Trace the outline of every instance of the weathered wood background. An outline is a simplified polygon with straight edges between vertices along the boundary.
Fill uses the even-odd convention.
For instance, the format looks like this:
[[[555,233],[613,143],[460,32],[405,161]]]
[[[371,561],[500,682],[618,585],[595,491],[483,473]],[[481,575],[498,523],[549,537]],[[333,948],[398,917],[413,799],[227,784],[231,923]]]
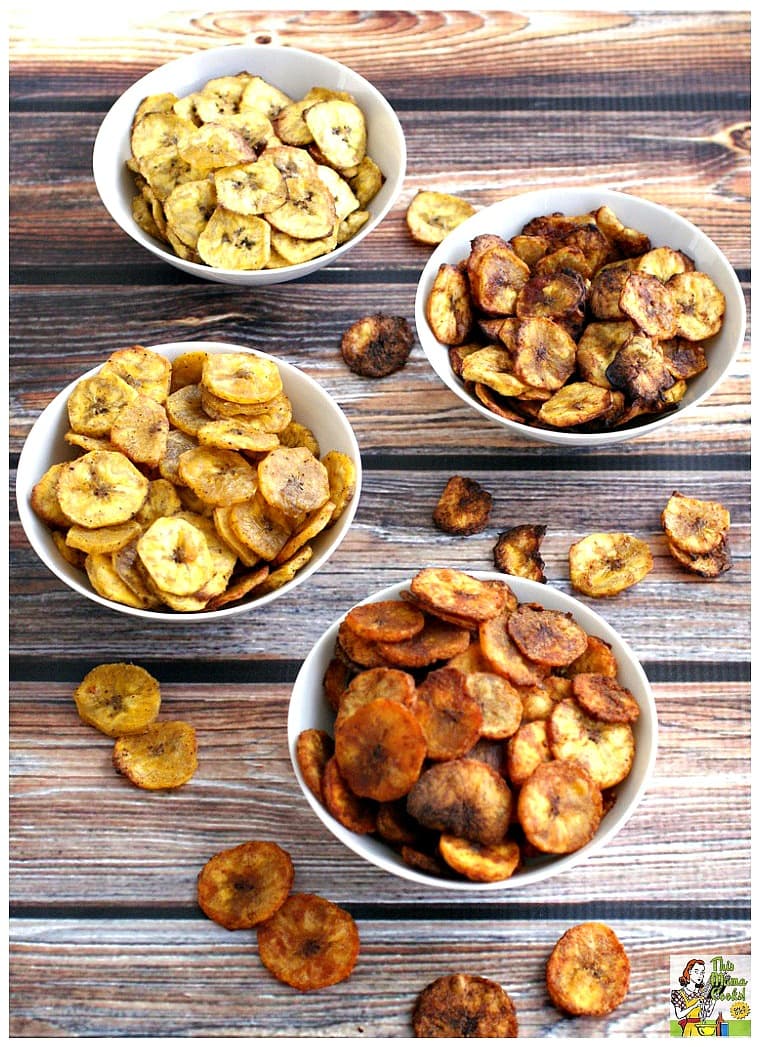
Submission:
[[[10,477],[29,427],[59,388],[123,344],[209,338],[260,347],[304,368],[335,396],[350,418],[362,449],[365,482],[356,523],[329,565],[290,598],[214,627],[160,627],[108,612],[68,592],[38,562],[21,531],[11,491],[10,554],[10,1032],[16,1036],[406,1036],[415,994],[438,974],[464,969],[500,980],[514,997],[523,1035],[562,1037],[667,1034],[670,953],[748,952],[749,946],[749,336],[732,372],[708,400],[660,433],[606,450],[561,452],[525,442],[474,416],[440,383],[417,346],[403,372],[374,383],[349,373],[338,353],[339,334],[353,319],[377,309],[412,317],[416,281],[430,251],[408,238],[403,212],[418,187],[458,192],[479,206],[536,187],[601,183],[669,205],[702,228],[730,258],[750,302],[750,21],[748,13],[456,12],[180,12],[76,14],[47,21],[32,5],[10,16]],[[482,897],[421,890],[363,864],[329,835],[303,800],[290,768],[285,731],[290,685],[312,643],[352,602],[431,563],[488,569],[497,531],[526,520],[546,523],[545,559],[550,583],[566,591],[568,545],[589,530],[629,530],[651,541],[656,566],[644,582],[611,601],[590,601],[632,645],[654,683],[661,735],[655,778],[639,810],[607,849],[555,882]],[[409,159],[405,188],[390,216],[351,253],[313,277],[255,292],[193,280],[149,257],[115,226],[98,200],[91,174],[91,147],[101,119],[120,92],[153,67],[196,49],[241,42],[301,45],[343,61],[374,82],[396,108],[406,133]],[[294,855],[297,888],[323,893],[355,914],[363,941],[360,961],[349,982],[305,997],[275,982],[260,966],[252,935],[227,933],[204,918],[195,904],[195,876],[210,854],[248,838],[275,838]],[[176,795],[141,794],[111,771],[109,742],[78,722],[71,699],[72,687],[97,662],[129,658],[159,676],[166,709],[197,726],[202,760],[197,777]],[[568,925],[590,917],[609,921],[628,946],[633,970],[630,996],[611,1017],[593,1020],[563,1019],[546,1001],[542,968],[552,944]],[[659,511],[674,488],[723,501],[732,511],[733,570],[710,584],[678,572],[659,533]],[[446,479],[456,471],[479,480],[495,495],[490,528],[481,535],[454,540],[432,529],[431,510]]]

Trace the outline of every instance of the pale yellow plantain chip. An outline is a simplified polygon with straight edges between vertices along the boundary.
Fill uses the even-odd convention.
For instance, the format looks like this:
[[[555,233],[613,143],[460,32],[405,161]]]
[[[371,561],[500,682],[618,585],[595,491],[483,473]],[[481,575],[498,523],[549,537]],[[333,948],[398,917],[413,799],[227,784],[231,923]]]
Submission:
[[[211,556],[212,570],[211,576],[199,591],[193,595],[200,599],[207,601],[225,591],[235,566],[237,558],[234,550],[230,548],[218,533],[212,518],[184,509],[177,516],[189,523],[204,535]]]
[[[189,724],[179,721],[166,721],[154,724],[138,734],[118,738],[114,746],[113,761],[115,769],[135,785],[146,790],[160,790],[180,787],[191,779],[197,768],[197,742],[194,728]]]
[[[158,152],[175,153],[190,139],[197,129],[194,124],[178,116],[175,112],[161,111],[147,113],[140,119],[136,121],[132,129],[130,143],[133,157],[139,162],[149,156]]]
[[[495,346],[489,346],[475,351],[467,355],[462,363],[461,376],[466,382],[472,382],[484,385],[503,396],[520,396],[528,392],[528,386],[513,373],[513,356],[508,350]],[[545,396],[552,395],[547,392]]]
[[[67,528],[71,524],[71,520],[66,513],[62,510],[58,496],[58,482],[62,473],[67,467],[68,463],[62,462],[51,465],[33,488],[30,501],[32,508],[39,518],[51,527]]]
[[[299,570],[309,562],[313,554],[313,548],[309,545],[305,545],[298,550],[291,559],[272,570],[256,590],[256,595],[264,595],[283,587],[295,578]]]
[[[306,150],[300,147],[287,145],[280,143],[275,145],[271,145],[261,154],[260,159],[270,161],[274,164],[283,176],[287,178],[298,176],[309,179],[317,176],[317,163]]]
[[[443,833],[439,841],[439,853],[446,863],[453,869],[468,879],[477,882],[499,882],[510,878],[519,866],[521,858],[519,845],[514,840],[506,840],[495,844],[485,845]]]
[[[204,364],[202,376],[202,386],[211,393],[220,398],[240,405],[258,405],[270,400],[282,391],[282,381],[276,362],[254,354],[229,352],[208,355]]]
[[[259,453],[270,451],[280,445],[276,435],[266,432],[248,420],[227,418],[208,422],[199,429],[197,436],[200,444],[218,448]]]
[[[208,505],[215,506],[245,501],[254,495],[258,487],[256,469],[239,452],[208,446],[200,446],[182,454],[179,459],[178,470],[180,480]]]
[[[354,102],[338,98],[334,98],[318,103],[305,109],[304,119],[314,141],[324,156],[331,165],[339,169],[352,167],[359,164],[366,154],[367,133],[366,122],[363,112]]]
[[[312,453],[315,457],[319,458],[321,453],[319,443],[317,438],[311,429],[299,422],[291,420],[285,428],[278,433],[281,446],[292,447],[304,447]],[[337,487],[334,492],[331,482],[331,498],[335,501],[334,495],[338,494]],[[327,461],[323,460],[330,477],[331,467]],[[325,459],[331,454],[343,454],[340,452],[328,452]],[[338,502],[336,500],[336,509]]]
[[[277,255],[277,265],[297,265],[330,252],[337,246],[339,224],[337,220],[331,232],[323,237],[312,239],[304,239],[273,228],[271,236],[272,253]]]
[[[242,112],[252,109],[262,113],[271,120],[282,109],[292,101],[290,97],[277,87],[258,75],[252,75],[245,86],[240,99],[240,108]]]
[[[214,122],[217,117],[238,112],[241,106],[243,92],[250,78],[250,74],[243,72],[235,75],[227,75],[209,79],[195,96],[195,108],[198,115],[203,122]]]
[[[123,523],[97,528],[86,528],[76,524],[72,525],[66,533],[66,543],[72,548],[87,553],[112,553],[118,551],[142,533],[142,527],[134,518]]]
[[[269,258],[271,233],[269,223],[258,216],[244,216],[217,206],[197,242],[197,251],[202,260],[212,267],[239,270],[259,270],[265,266]]]
[[[321,463],[325,468],[327,472],[329,491],[329,498],[334,506],[331,522],[335,522],[343,512],[353,497],[356,491],[357,474],[355,464],[349,456],[339,451],[331,450],[321,458]],[[300,445],[311,451],[316,457],[319,453],[319,447],[312,449],[308,442]],[[280,435],[281,443],[285,443]]]
[[[684,496],[676,490],[671,496],[661,514],[662,527],[670,542],[691,555],[703,555],[715,549],[725,539],[730,527],[730,513],[720,502]]]
[[[202,260],[196,250],[183,242],[175,233],[172,226],[167,225],[166,232],[166,239],[171,246],[178,257],[200,264]]]
[[[267,213],[267,220],[276,229],[295,238],[313,240],[329,236],[335,231],[338,221],[332,193],[317,174],[305,177],[298,175],[285,178],[287,197],[285,204]]]
[[[74,691],[74,700],[81,720],[112,737],[140,732],[152,723],[159,714],[161,699],[159,682],[142,667],[131,663],[105,663],[97,666],[88,673]]]
[[[548,741],[553,757],[559,760],[572,760],[580,764],[601,789],[610,788],[623,780],[631,770],[635,752],[635,742],[632,730],[628,722],[606,722],[587,714],[575,699],[565,699],[555,705],[548,721]]]
[[[589,922],[570,927],[555,945],[547,961],[545,974],[547,991],[555,1006],[568,1014],[600,1016],[608,1014],[622,1003],[628,992],[630,977],[630,962],[624,948],[616,935],[607,925],[597,922]]]
[[[546,317],[531,317],[524,320],[518,328],[514,358],[512,364],[515,375],[527,385],[545,389],[555,390],[560,388],[574,372],[577,348],[574,341],[561,325]]]
[[[196,593],[212,577],[213,565],[206,537],[200,530],[178,515],[161,517],[154,521],[137,542],[137,548],[141,561],[158,588],[177,596],[185,596]]]
[[[218,853],[206,862],[197,879],[197,897],[199,906],[210,919],[228,930],[249,929],[272,917],[286,900],[294,881],[294,867],[289,854],[272,841],[250,841]]]
[[[176,236],[188,247],[195,249],[199,238],[206,226],[217,205],[217,195],[214,183],[208,179],[181,183],[174,188],[164,202],[166,219]]]
[[[351,239],[367,222],[371,216],[370,212],[366,210],[355,210],[340,222],[337,228],[337,244],[339,245],[344,243]]]
[[[178,100],[176,95],[170,92],[163,92],[150,95],[143,99],[138,106],[133,119],[133,126],[150,113],[168,113],[173,112],[174,105]]]
[[[132,198],[131,209],[132,217],[139,227],[150,236],[160,241],[166,240],[165,231],[160,222],[156,220],[152,206],[148,201],[143,194],[137,194]]]
[[[361,206],[349,184],[335,169],[324,165],[318,165],[317,170],[318,176],[328,188],[333,198],[337,219],[340,223]]]
[[[407,209],[405,219],[410,233],[417,242],[428,244],[438,244],[454,229],[475,213],[475,207],[463,198],[452,194],[426,190],[419,190],[412,199]]]
[[[102,377],[115,374],[138,392],[162,404],[166,401],[169,392],[171,379],[171,364],[168,359],[159,353],[139,345],[129,347],[117,350],[110,355],[100,371]]]
[[[67,401],[67,412],[71,429],[77,433],[93,437],[110,437],[111,428],[121,410],[136,398],[137,394],[136,390],[119,376],[114,374],[101,373],[79,381]]]
[[[269,504],[289,517],[296,517],[303,513],[309,513],[323,505],[330,497],[329,475],[326,467],[304,447],[291,448],[281,447],[269,453],[257,466],[259,488],[263,497]]]
[[[125,582],[114,566],[114,558],[119,556],[122,551],[115,553],[91,553],[86,555],[84,567],[89,581],[96,593],[108,600],[136,608],[145,609],[157,605],[154,595],[147,591],[141,590]]]
[[[53,530],[51,533],[51,537],[58,551],[65,561],[80,570],[84,570],[86,557],[84,553],[71,547],[67,544],[65,535],[61,531]]]
[[[676,335],[694,342],[699,342],[718,333],[722,326],[726,305],[725,296],[708,275],[700,272],[684,272],[672,276],[668,281],[666,286],[675,304],[676,322]]]
[[[271,121],[265,114],[253,109],[242,109],[238,112],[219,116],[214,122],[235,132],[241,136],[257,155],[277,141]]]
[[[202,178],[205,172],[199,172],[190,164],[183,160],[175,150],[160,150],[148,155],[140,161],[140,173],[145,179],[152,192],[153,199],[162,205],[177,185]],[[163,234],[167,236],[167,228],[162,225],[161,216],[157,207],[153,205],[152,214]]]
[[[229,525],[237,541],[259,558],[269,561],[274,560],[291,535],[291,529],[279,520],[261,494],[257,493],[250,498],[236,503],[229,510]]]
[[[147,396],[140,394],[120,411],[111,427],[111,441],[115,448],[125,454],[132,462],[152,468],[156,468],[166,452],[169,429],[169,422],[164,406]]]
[[[286,202],[288,194],[285,180],[273,162],[263,159],[242,165],[226,167],[216,172],[214,177],[217,198],[220,205],[239,214],[248,215],[260,215],[275,210]]]
[[[220,124],[208,123],[198,128],[193,128],[193,132],[178,144],[178,153],[181,159],[191,166],[202,177],[218,168],[251,162],[256,159],[255,151],[241,134]]]
[[[447,263],[442,263],[437,272],[425,307],[427,320],[436,339],[446,345],[457,345],[465,342],[470,334],[473,321],[473,311],[467,278],[460,268]]]
[[[335,509],[334,503],[328,500],[324,505],[316,509],[306,517],[304,522],[288,539],[285,544],[275,557],[273,562],[280,564],[290,560],[300,548],[308,543],[326,528],[332,520]]]
[[[654,562],[650,549],[644,541],[632,535],[620,532],[595,532],[574,543],[569,550],[569,569],[571,585],[578,591],[590,597],[602,597],[615,595],[639,582],[652,570]]]
[[[348,178],[349,183],[358,201],[361,208],[365,208],[368,203],[374,198],[382,187],[385,179],[380,167],[369,155],[365,154],[358,165],[357,172]]]
[[[122,523],[131,518],[143,504],[148,491],[148,480],[122,453],[114,451],[91,451],[70,463],[60,473],[57,483],[57,495],[62,511],[72,522],[87,527],[98,527]]]

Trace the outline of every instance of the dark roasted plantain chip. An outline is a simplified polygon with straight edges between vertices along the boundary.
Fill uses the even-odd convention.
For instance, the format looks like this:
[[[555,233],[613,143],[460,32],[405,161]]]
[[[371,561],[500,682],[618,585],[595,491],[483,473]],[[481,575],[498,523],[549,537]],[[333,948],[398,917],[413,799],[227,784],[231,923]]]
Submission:
[[[532,661],[553,667],[566,666],[582,654],[587,645],[587,634],[573,619],[571,615],[558,611],[521,604],[508,619],[507,626],[510,636],[523,654]]]
[[[465,690],[466,677],[458,670],[447,666],[431,671],[419,685],[410,707],[413,714],[421,726],[425,741],[428,758],[434,760],[448,760],[465,755],[475,744],[480,736],[483,719],[480,703]]]
[[[544,525],[522,524],[500,533],[493,549],[494,565],[505,574],[526,578],[545,583],[544,562],[540,554],[540,546],[547,529]]]
[[[624,948],[614,932],[607,926],[598,922],[588,922],[569,928],[555,945],[546,966],[546,984],[549,995],[556,1007],[569,1014],[602,1016],[608,1014],[620,1005],[627,995],[630,977],[630,963]]]
[[[605,373],[606,377],[613,388],[622,390],[630,400],[647,404],[656,404],[676,381],[666,364],[662,350],[648,335],[636,331],[616,353]]]
[[[707,553],[695,554],[687,552],[672,542],[668,541],[668,549],[672,557],[690,572],[705,578],[715,578],[729,570],[733,564],[727,537],[724,537],[718,545]]]
[[[687,553],[694,555],[705,554],[716,548],[727,535],[730,527],[730,512],[718,501],[699,499],[685,496],[674,490],[661,514],[662,527],[669,541]]]
[[[502,614],[483,623],[479,628],[479,637],[481,649],[490,669],[504,676],[518,687],[531,687],[539,684],[548,673],[547,667],[526,658],[513,641],[508,630],[509,614]]]
[[[606,723],[634,723],[639,717],[639,705],[632,693],[612,677],[595,673],[578,673],[573,678],[573,693],[577,702],[588,715]]]
[[[416,1038],[515,1038],[518,1034],[518,1024],[514,1006],[509,996],[497,983],[483,977],[469,974],[454,974],[441,977],[428,985],[418,996],[412,1018],[414,1033]]]
[[[289,854],[275,843],[267,841],[250,841],[215,854],[205,865],[198,876],[197,895],[199,906],[210,919],[229,930],[249,929],[270,918],[284,903],[293,884],[294,868]]]
[[[488,765],[466,757],[434,764],[421,775],[408,794],[407,807],[409,814],[424,826],[484,844],[493,844],[503,840],[509,825],[512,808],[512,795],[503,778]]]
[[[476,481],[460,476],[453,476],[446,483],[433,512],[433,521],[439,529],[449,534],[460,535],[471,535],[483,530],[487,524],[493,501],[491,494]]]
[[[672,338],[677,332],[677,314],[673,295],[668,287],[656,277],[647,273],[631,272],[622,287],[619,302],[621,310],[650,338],[659,339]]]
[[[333,711],[337,712],[343,694],[354,675],[351,669],[339,657],[333,657],[329,662],[323,678],[323,689],[329,704]]]
[[[596,636],[588,634],[586,650],[577,658],[560,672],[562,676],[571,678],[580,673],[594,673],[616,678],[618,669],[617,661],[610,644]]]
[[[471,254],[467,263],[467,276],[472,299],[477,309],[489,315],[506,316],[514,314],[518,293],[530,277],[530,268],[506,243],[498,243],[482,244],[475,257]]]
[[[356,321],[344,332],[341,342],[341,352],[344,360],[352,371],[364,377],[373,378],[384,377],[402,368],[405,364],[411,351],[414,339],[410,325],[403,317],[380,314],[373,314]]]

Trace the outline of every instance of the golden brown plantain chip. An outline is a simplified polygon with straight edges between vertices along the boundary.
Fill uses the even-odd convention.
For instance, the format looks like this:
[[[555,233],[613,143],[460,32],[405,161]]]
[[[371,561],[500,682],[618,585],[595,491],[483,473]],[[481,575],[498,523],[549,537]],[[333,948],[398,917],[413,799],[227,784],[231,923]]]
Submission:
[[[575,370],[577,345],[564,328],[550,318],[541,316],[532,316],[523,320],[518,329],[513,364],[515,375],[527,385],[550,390],[559,389]]]
[[[628,722],[609,723],[587,714],[575,699],[565,699],[555,705],[548,721],[548,737],[550,749],[555,759],[576,761],[602,790],[620,783],[631,770],[635,753],[635,738]]]
[[[491,494],[476,481],[462,476],[453,476],[447,482],[439,498],[432,515],[434,524],[441,530],[449,534],[458,535],[469,535],[477,533],[486,527],[491,510],[493,501]]]
[[[74,691],[74,700],[81,720],[111,737],[140,732],[154,721],[159,713],[161,697],[159,682],[142,667],[129,663],[104,663],[93,668],[84,678]]]
[[[733,564],[727,537],[725,537],[715,548],[704,554],[692,554],[685,551],[672,542],[668,542],[668,549],[672,557],[682,566],[691,572],[705,578],[715,578],[729,570]]]
[[[268,504],[289,517],[297,517],[303,513],[309,513],[322,506],[330,497],[329,479],[326,467],[304,447],[289,448],[281,447],[270,453],[258,463],[258,481],[261,494]]]
[[[540,762],[521,787],[517,803],[517,817],[529,843],[543,853],[562,854],[571,853],[586,845],[596,833],[602,814],[602,799],[600,787],[577,761],[553,759],[547,762]]]
[[[672,291],[656,277],[644,272],[632,272],[628,276],[622,288],[619,301],[621,310],[629,317],[643,333],[653,339],[665,339],[673,337],[678,332],[677,317],[677,309]]]
[[[484,844],[494,844],[503,840],[509,825],[512,808],[512,795],[506,783],[499,773],[483,762],[466,757],[434,764],[422,773],[410,791],[407,800],[407,809],[410,815],[426,827]]]
[[[615,595],[641,581],[653,568],[653,557],[647,544],[637,537],[621,532],[595,532],[574,543],[569,550],[569,564],[570,582],[575,589],[587,596],[602,597]]]
[[[334,740],[326,731],[314,728],[301,731],[296,741],[296,756],[299,768],[308,787],[314,796],[324,804],[324,796],[322,788],[322,781],[328,760],[334,755]]]
[[[610,644],[596,636],[588,634],[586,650],[576,659],[562,670],[560,676],[572,677],[580,673],[596,673],[613,678],[617,676],[618,667],[616,658]]]
[[[504,591],[459,570],[450,568],[422,568],[413,578],[410,585],[411,593],[433,613],[440,611],[453,614],[460,618],[470,620],[476,625],[500,614],[505,609],[506,599]]]
[[[639,705],[632,693],[612,677],[596,673],[582,672],[573,676],[573,694],[580,707],[590,716],[606,723],[633,723],[639,718]]]
[[[508,613],[500,615],[485,622],[479,628],[479,638],[482,651],[490,670],[504,676],[517,687],[530,687],[539,684],[548,673],[547,667],[531,661],[525,657],[512,640],[508,630]]]
[[[608,1014],[619,1006],[627,995],[630,977],[630,963],[624,948],[614,932],[607,925],[597,922],[589,922],[570,927],[554,946],[546,965],[546,984],[549,995],[555,1006],[568,1014],[601,1016]]]
[[[465,650],[470,643],[470,634],[468,629],[434,618],[428,617],[422,630],[411,639],[395,642],[383,642],[376,645],[377,656],[381,661],[373,664],[383,664],[406,668],[422,668],[438,661],[444,661]]]
[[[514,1038],[518,1036],[518,1024],[514,1006],[509,996],[502,987],[490,979],[470,974],[454,974],[441,977],[431,983],[418,995],[411,1020],[416,1038]]]
[[[410,325],[403,317],[379,313],[363,317],[350,325],[343,334],[340,347],[343,359],[352,372],[368,378],[381,378],[396,372],[404,366],[412,349],[414,338]]]
[[[432,760],[448,760],[465,755],[475,744],[480,736],[483,723],[483,716],[479,702],[465,690],[466,677],[459,670],[448,667],[431,670],[419,685],[411,704],[411,710],[421,727],[427,749],[427,757]]]
[[[92,377],[81,379],[76,385],[67,402],[67,410],[70,426],[75,433],[92,437],[110,438],[111,427],[120,413],[137,395],[136,390],[120,376],[113,373],[104,375],[102,371]]]
[[[552,759],[548,743],[546,720],[536,719],[522,724],[507,743],[505,769],[507,778],[515,786],[521,786],[533,773],[540,764],[548,762]]]
[[[700,272],[684,272],[673,275],[666,284],[675,306],[675,334],[693,342],[700,342],[718,333],[722,326],[726,305],[726,298],[708,275]]]
[[[87,553],[113,553],[118,551],[128,544],[142,533],[142,526],[133,518],[125,523],[98,528],[85,528],[75,524],[70,527],[66,534],[66,542],[69,547]]]
[[[500,533],[493,549],[494,563],[497,569],[509,575],[528,578],[545,584],[544,561],[540,555],[540,546],[546,532],[546,526],[523,524],[514,527]]]
[[[138,787],[149,790],[159,790],[175,788],[187,783],[191,779],[197,768],[197,742],[194,728],[190,724],[180,721],[166,721],[153,724],[138,734],[132,734],[117,739],[114,746],[113,759],[114,767]]]
[[[423,630],[425,619],[423,613],[409,603],[402,600],[384,600],[372,603],[359,605],[351,609],[344,618],[349,629],[364,639],[377,642],[384,641],[394,642],[411,638]]]
[[[507,316],[514,313],[519,293],[530,278],[530,269],[522,259],[505,243],[483,243],[475,253],[471,253],[467,261],[467,278],[473,303],[477,309],[488,315]]]
[[[523,654],[532,661],[553,667],[566,666],[582,654],[587,645],[587,634],[567,613],[538,607],[522,603],[510,616],[507,625],[510,636]]]
[[[341,773],[354,795],[384,802],[397,799],[407,794],[418,778],[426,753],[426,739],[419,722],[413,713],[398,702],[384,698],[379,698],[362,706],[349,716],[341,720],[335,731],[335,756]]]
[[[208,860],[198,876],[197,897],[199,905],[207,917],[228,930],[249,929],[270,918],[284,903],[293,884],[294,868],[289,854],[275,843],[267,841],[250,841],[218,853]]]
[[[57,493],[58,481],[62,473],[67,467],[67,462],[54,463],[47,469],[39,481],[34,485],[31,495],[31,506],[38,517],[50,527],[68,528],[72,521],[61,508]]]
[[[256,468],[242,455],[235,451],[208,446],[195,447],[181,454],[178,464],[179,479],[210,507],[244,502],[254,496],[258,486]]]
[[[376,643],[364,639],[354,632],[344,619],[339,626],[336,650],[338,656],[347,659],[350,664],[358,669],[380,667],[389,665],[391,661],[381,654],[379,647]]]
[[[353,673],[339,657],[333,657],[329,662],[323,677],[323,690],[330,706],[334,712],[338,711],[342,696],[353,677]]]
[[[523,714],[523,705],[520,693],[507,679],[497,673],[476,671],[465,675],[465,691],[480,707],[482,718],[480,733],[482,737],[493,739],[507,739],[519,728]]]
[[[276,590],[293,580],[301,569],[309,562],[313,554],[313,548],[309,544],[300,548],[290,559],[271,570],[265,579],[257,586],[256,595],[261,596]]]
[[[258,588],[267,580],[271,569],[266,565],[262,565],[255,569],[242,574],[237,574],[224,591],[211,597],[206,604],[206,610],[215,610],[241,599]]]
[[[686,496],[674,490],[661,514],[662,527],[670,543],[692,555],[703,555],[718,547],[728,533],[730,526],[730,513],[722,504],[716,501],[704,500]]]
[[[538,415],[538,420],[554,428],[563,429],[583,425],[609,415],[615,405],[612,391],[585,381],[567,383],[541,405]]]
[[[446,863],[453,869],[468,879],[477,882],[499,882],[510,878],[519,866],[521,858],[519,845],[514,840],[506,840],[496,844],[484,845],[443,833],[439,841],[439,853]]]
[[[326,763],[321,783],[325,806],[330,814],[343,826],[359,834],[368,834],[374,832],[376,827],[376,804],[367,798],[361,798],[352,792],[340,771],[337,761],[334,755]]]
[[[259,954],[264,965],[278,980],[304,992],[320,989],[340,982],[349,977],[357,961],[360,945],[358,930],[350,914],[333,903],[315,894],[292,894],[271,918],[257,928]]]

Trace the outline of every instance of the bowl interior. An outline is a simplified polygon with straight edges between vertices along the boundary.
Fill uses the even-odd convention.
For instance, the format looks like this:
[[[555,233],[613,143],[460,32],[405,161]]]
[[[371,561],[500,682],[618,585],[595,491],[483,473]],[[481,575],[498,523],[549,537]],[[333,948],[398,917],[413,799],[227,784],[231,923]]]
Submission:
[[[281,360],[270,357],[277,364],[282,377],[284,389],[292,403],[294,418],[311,428],[318,440],[323,454],[334,449],[350,456],[356,465],[357,481],[355,494],[337,522],[328,530],[322,532],[312,542],[313,556],[291,581],[269,594],[225,606],[217,610],[192,613],[144,610],[115,603],[102,597],[91,588],[86,575],[63,559],[53,541],[49,529],[32,510],[30,500],[33,487],[51,464],[76,458],[77,451],[63,439],[68,427],[67,400],[80,378],[62,390],[41,414],[30,431],[20,456],[17,473],[16,494],[20,520],[30,543],[47,567],[61,580],[78,593],[110,609],[138,617],[169,622],[215,620],[259,607],[289,592],[319,570],[346,535],[358,507],[361,485],[361,463],[359,447],[349,422],[338,405],[319,384],[297,368]],[[241,346],[219,342],[176,342],[147,347],[173,360],[184,352],[199,350],[209,353],[248,352],[265,357],[269,355]],[[88,377],[100,371],[100,365],[80,377]]]
[[[535,601],[548,608],[571,612],[581,627],[611,644],[619,665],[618,680],[636,696],[640,706],[640,715],[633,727],[636,743],[636,754],[630,775],[616,788],[617,802],[604,818],[594,839],[580,850],[566,856],[548,856],[530,861],[508,880],[495,883],[478,883],[437,878],[407,866],[393,850],[379,839],[354,833],[335,820],[313,795],[305,783],[298,764],[295,749],[298,735],[307,728],[320,728],[332,734],[334,715],[323,694],[322,679],[334,652],[338,628],[343,616],[331,625],[313,647],[303,664],[292,689],[288,720],[288,741],[294,771],[307,801],[320,819],[338,839],[357,854],[387,872],[428,887],[477,892],[513,889],[530,885],[569,869],[602,847],[621,829],[640,801],[653,772],[657,743],[657,715],[652,692],[644,671],[630,647],[606,621],[577,600],[549,586],[492,572],[470,571],[475,577],[506,580],[520,602]],[[411,584],[409,579],[374,594],[360,603],[369,603],[396,597]]]
[[[120,227],[148,250],[175,266],[204,279],[237,284],[268,284],[294,279],[312,272],[343,254],[372,231],[389,211],[402,188],[406,165],[406,149],[403,131],[395,112],[379,91],[363,77],[347,67],[322,55],[294,48],[271,45],[253,46],[237,45],[197,52],[173,61],[147,74],[124,92],[107,113],[97,134],[93,154],[94,179],[103,204]],[[208,80],[218,76],[235,74],[242,71],[258,74],[292,97],[300,97],[315,85],[351,92],[364,112],[368,129],[367,151],[385,173],[385,183],[367,207],[371,217],[353,238],[326,255],[309,261],[279,269],[252,271],[217,269],[180,258],[142,230],[132,218],[131,201],[135,193],[134,181],[125,164],[130,155],[130,128],[135,111],[141,99],[151,94],[171,91],[180,96],[201,88]]]
[[[732,365],[742,345],[746,322],[745,304],[741,286],[731,265],[716,245],[694,225],[667,208],[629,194],[602,188],[570,188],[559,190],[543,190],[519,195],[483,209],[453,230],[431,255],[421,274],[415,300],[415,319],[418,336],[424,352],[439,377],[458,397],[484,417],[531,440],[567,446],[590,446],[612,444],[652,432],[669,423],[673,416],[697,404],[711,392]],[[721,331],[706,343],[708,369],[689,381],[687,391],[678,408],[637,427],[605,433],[566,433],[538,429],[496,416],[467,391],[451,369],[447,347],[435,338],[426,318],[425,307],[439,266],[444,263],[455,264],[467,256],[472,238],[483,233],[495,233],[507,239],[517,233],[531,218],[558,211],[569,215],[586,213],[605,204],[612,208],[623,223],[647,233],[653,246],[669,246],[681,250],[694,260],[695,267],[711,276],[726,298],[726,311]]]

